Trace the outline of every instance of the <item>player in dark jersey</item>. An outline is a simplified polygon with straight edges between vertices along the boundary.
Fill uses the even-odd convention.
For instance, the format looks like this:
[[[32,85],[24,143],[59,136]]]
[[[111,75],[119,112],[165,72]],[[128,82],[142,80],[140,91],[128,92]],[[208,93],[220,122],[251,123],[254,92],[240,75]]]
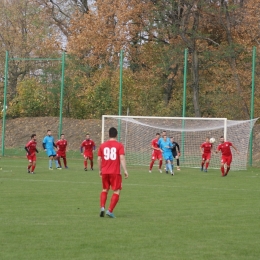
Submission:
[[[180,149],[180,147],[178,143],[174,141],[174,137],[171,137],[171,141],[173,145],[172,151],[173,157],[174,158],[176,159],[177,163],[177,170],[180,171],[180,165],[179,158],[181,154]]]
[[[27,153],[27,158],[29,162],[29,164],[27,168],[27,172],[33,174],[36,166],[36,156],[35,152],[39,153],[36,147],[37,144],[36,139],[36,134],[32,134],[31,136],[31,140],[26,144],[25,149]]]

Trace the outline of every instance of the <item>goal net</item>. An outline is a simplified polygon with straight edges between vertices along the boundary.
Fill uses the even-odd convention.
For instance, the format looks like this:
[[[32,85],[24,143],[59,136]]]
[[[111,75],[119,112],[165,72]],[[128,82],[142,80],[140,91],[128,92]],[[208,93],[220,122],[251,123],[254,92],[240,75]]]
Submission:
[[[247,166],[248,150],[250,134],[257,119],[241,121],[228,120],[225,118],[193,118],[171,117],[153,117],[131,116],[122,116],[102,115],[102,133],[101,142],[105,141],[108,137],[108,131],[110,127],[116,127],[118,130],[118,140],[124,144],[126,152],[126,157],[128,165],[139,165],[148,166],[150,162],[152,153],[151,142],[155,137],[156,133],[161,133],[164,129],[169,137],[174,137],[174,141],[178,143],[181,150],[180,167],[191,167],[200,168],[201,158],[200,145],[205,141],[206,137],[213,137],[217,140],[213,146],[213,151],[215,151],[218,145],[220,136],[224,136],[225,140],[232,142],[236,146],[240,153],[239,155],[231,147],[233,155],[232,170],[244,170]],[[219,168],[220,162],[220,153],[216,154],[212,152],[210,168]]]

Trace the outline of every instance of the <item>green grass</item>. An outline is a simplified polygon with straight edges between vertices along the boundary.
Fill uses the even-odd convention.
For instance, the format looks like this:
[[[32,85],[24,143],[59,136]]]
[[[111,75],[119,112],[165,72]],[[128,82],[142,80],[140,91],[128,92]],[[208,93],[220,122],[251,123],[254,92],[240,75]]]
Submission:
[[[99,197],[101,189],[101,182],[97,170],[84,172],[82,160],[68,160],[70,169],[49,171],[47,158],[38,160],[34,176],[26,173],[27,160],[18,158],[2,158],[0,161],[2,169],[0,175],[0,259],[31,260],[82,259],[145,259],[153,260],[166,259],[226,259],[230,260],[247,259],[259,259],[260,253],[260,206],[259,169],[251,168],[247,171],[231,172],[227,177],[221,178],[219,170],[211,170],[207,173],[203,173],[196,169],[183,168],[172,177],[164,173],[160,174],[155,166],[153,173],[149,174],[147,168],[141,167],[129,168],[130,178],[123,181],[123,188],[119,202],[114,212],[117,219],[99,218]]]

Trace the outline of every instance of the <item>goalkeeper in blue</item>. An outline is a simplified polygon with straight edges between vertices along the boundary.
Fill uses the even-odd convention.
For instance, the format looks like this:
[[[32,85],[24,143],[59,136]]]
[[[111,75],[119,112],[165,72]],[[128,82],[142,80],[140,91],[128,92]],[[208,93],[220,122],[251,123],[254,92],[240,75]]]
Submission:
[[[163,157],[166,162],[166,173],[170,172],[172,176],[174,175],[172,161],[173,163],[173,159],[172,150],[173,144],[171,142],[169,138],[168,139],[166,135],[164,137],[163,135],[163,140],[161,140],[160,144],[160,148],[162,151]]]
[[[57,169],[61,170],[61,167],[59,165],[56,154],[54,147],[56,148],[55,141],[54,143],[54,138],[51,134],[51,130],[47,130],[47,134],[44,138],[42,143],[44,151],[45,151],[49,158],[49,170],[53,170],[52,165],[53,160],[55,161],[56,167]]]

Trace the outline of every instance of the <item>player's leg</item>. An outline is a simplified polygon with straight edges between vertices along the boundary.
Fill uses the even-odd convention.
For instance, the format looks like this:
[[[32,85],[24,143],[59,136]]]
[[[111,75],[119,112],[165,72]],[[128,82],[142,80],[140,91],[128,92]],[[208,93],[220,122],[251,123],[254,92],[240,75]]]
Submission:
[[[61,162],[60,158],[61,160],[62,154],[59,150],[56,155],[56,158],[58,162],[59,167],[62,168]]]
[[[58,153],[56,157],[60,168],[61,166],[62,168],[61,164],[61,162],[60,159],[61,157]]]
[[[61,170],[62,169],[60,165],[59,166],[58,158],[54,149],[52,150],[52,154],[56,167],[56,169]]]
[[[66,154],[63,156],[62,157],[65,169],[68,169],[67,163]]]
[[[159,172],[162,173],[161,167],[162,169],[162,161],[163,163],[162,158],[161,156],[159,159]]]
[[[204,166],[205,162],[205,158],[204,154],[202,154],[202,158],[201,167],[201,171],[203,171]]]
[[[225,159],[222,155],[221,162],[221,168],[220,166],[222,177],[226,176],[225,175],[225,162],[226,164]]]
[[[93,169],[93,155],[91,156],[89,156],[90,163],[90,167],[92,171]]]
[[[227,165],[225,176],[227,176],[230,169],[231,164],[232,160],[232,157],[229,157],[227,160],[227,162],[226,167]]]
[[[175,157],[177,164],[177,170],[181,171],[180,170],[180,166],[179,157],[178,155],[176,156]]]
[[[108,209],[106,213],[106,215],[110,217],[111,218],[115,218],[113,211],[117,204],[119,200],[120,191],[122,188],[122,175],[118,174],[109,174],[110,176],[110,181],[112,190],[114,191],[110,201],[110,204]]]
[[[105,207],[107,199],[107,195],[110,187],[109,176],[108,174],[103,174],[102,177],[102,188],[103,188],[101,193],[100,194],[100,209],[101,207],[100,213],[100,217],[104,217],[105,213]]]
[[[32,164],[31,173],[34,174],[34,171],[36,167],[36,155],[35,158],[33,160]]]
[[[172,164],[170,158],[169,160],[169,155],[166,161],[167,162],[166,167],[167,171],[171,173],[172,175]]]
[[[155,160],[156,159],[152,159],[150,163],[149,172],[151,173]]]
[[[206,157],[205,163],[204,172],[207,172],[210,160],[210,155],[207,155],[207,159]]]
[[[173,161],[174,159],[172,155],[169,156],[169,161],[171,169],[170,169],[172,177],[174,174],[174,165]]]
[[[52,168],[53,154],[52,156],[51,151],[46,151],[48,152],[49,162],[49,170],[50,170],[54,169]]]
[[[28,161],[27,172],[30,173],[31,172],[32,162],[31,156],[28,155],[27,157]]]
[[[84,170],[87,171],[87,161],[88,157],[87,154],[84,153]]]

